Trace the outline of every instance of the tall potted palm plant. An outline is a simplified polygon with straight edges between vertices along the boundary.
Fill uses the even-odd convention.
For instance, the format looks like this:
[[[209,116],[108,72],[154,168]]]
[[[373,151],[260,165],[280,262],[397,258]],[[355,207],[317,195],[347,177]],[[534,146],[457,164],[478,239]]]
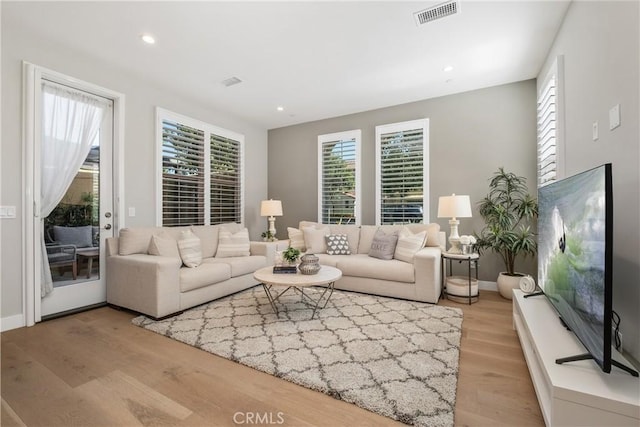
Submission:
[[[505,298],[512,299],[512,289],[517,288],[520,278],[525,275],[515,270],[515,262],[518,256],[534,256],[537,251],[535,235],[531,228],[532,220],[538,216],[537,200],[528,193],[525,178],[506,171],[501,167],[494,174],[489,184],[489,192],[486,197],[479,202],[479,212],[485,221],[486,226],[477,237],[476,248],[480,254],[488,250],[495,252],[501,257],[505,265],[506,271],[500,273],[497,281],[499,293]]]

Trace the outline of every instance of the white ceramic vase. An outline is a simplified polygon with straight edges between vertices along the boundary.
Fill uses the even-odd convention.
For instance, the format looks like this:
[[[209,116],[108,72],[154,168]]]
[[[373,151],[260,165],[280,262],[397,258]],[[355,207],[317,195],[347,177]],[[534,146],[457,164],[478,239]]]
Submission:
[[[512,293],[513,289],[519,289],[520,280],[525,274],[517,273],[513,276],[509,275],[505,272],[501,272],[498,277],[497,284],[498,290],[501,296],[507,299],[512,300]]]

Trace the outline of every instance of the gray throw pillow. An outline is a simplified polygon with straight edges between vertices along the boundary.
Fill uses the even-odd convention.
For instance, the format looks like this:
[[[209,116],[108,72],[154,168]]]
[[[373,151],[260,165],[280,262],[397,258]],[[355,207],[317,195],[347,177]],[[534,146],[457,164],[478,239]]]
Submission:
[[[59,226],[54,226],[53,229],[56,243],[66,245],[74,245],[79,248],[88,247],[93,247],[93,233],[92,226],[88,225],[88,226],[69,227]]]
[[[371,257],[387,260],[393,259],[398,239],[398,230],[388,234],[381,230],[377,230],[374,236],[370,250],[368,255]]]
[[[327,248],[326,253],[330,255],[351,255],[347,235],[343,234],[332,234],[325,237]]]

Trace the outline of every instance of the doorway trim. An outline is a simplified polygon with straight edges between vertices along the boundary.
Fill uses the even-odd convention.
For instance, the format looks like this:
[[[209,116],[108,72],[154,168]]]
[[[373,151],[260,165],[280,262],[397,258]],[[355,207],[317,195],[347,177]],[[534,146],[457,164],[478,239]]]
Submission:
[[[125,95],[28,62],[23,61],[23,125],[22,144],[23,174],[22,178],[23,198],[22,239],[23,245],[22,268],[23,310],[24,322],[25,326],[32,326],[41,320],[41,305],[39,276],[40,268],[36,262],[36,252],[41,249],[35,245],[34,229],[41,218],[36,217],[39,207],[35,194],[39,189],[39,183],[35,182],[34,161],[40,154],[39,145],[41,125],[36,119],[36,109],[41,104],[37,101],[41,94],[41,80],[46,79],[113,100],[113,209],[114,215],[113,222],[114,236],[124,225],[124,141]]]

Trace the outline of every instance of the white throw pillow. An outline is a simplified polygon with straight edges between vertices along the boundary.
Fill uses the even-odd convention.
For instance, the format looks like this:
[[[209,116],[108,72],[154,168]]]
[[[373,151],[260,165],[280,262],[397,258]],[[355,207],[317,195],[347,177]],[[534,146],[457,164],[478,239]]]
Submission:
[[[415,253],[423,247],[425,243],[427,235],[427,231],[425,230],[414,235],[408,228],[404,227],[400,231],[394,255],[394,258],[405,262],[412,263]]]
[[[180,255],[184,265],[191,268],[199,266],[202,261],[202,252],[200,239],[189,229],[182,232],[180,238],[177,243]]]
[[[325,226],[320,228],[312,227],[304,227],[302,230],[304,234],[305,245],[307,250],[306,252],[311,254],[326,253],[327,249],[325,240],[325,236],[329,235],[330,231],[329,227]]]
[[[235,233],[230,232],[226,227],[220,227],[218,245],[215,257],[218,258],[237,257],[250,256],[250,241],[247,228],[243,228]]]
[[[173,257],[180,258],[180,255],[178,247],[177,242],[170,234],[163,231],[159,233],[152,236],[149,243],[148,252],[151,255],[169,257]]]
[[[287,227],[288,237],[290,241],[289,246],[296,249],[300,250],[302,252],[306,252],[305,242],[304,237],[304,233],[300,230],[296,228],[291,227]]]

